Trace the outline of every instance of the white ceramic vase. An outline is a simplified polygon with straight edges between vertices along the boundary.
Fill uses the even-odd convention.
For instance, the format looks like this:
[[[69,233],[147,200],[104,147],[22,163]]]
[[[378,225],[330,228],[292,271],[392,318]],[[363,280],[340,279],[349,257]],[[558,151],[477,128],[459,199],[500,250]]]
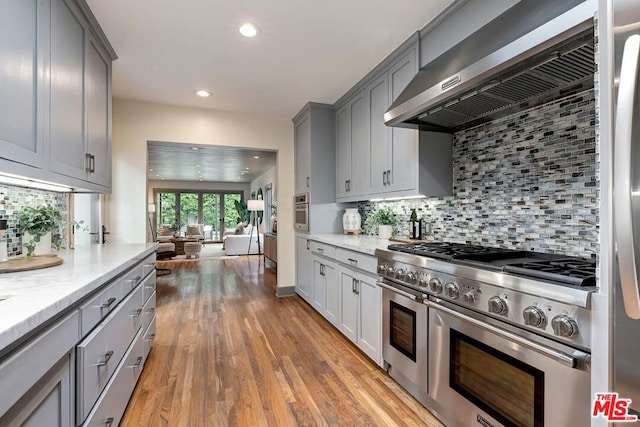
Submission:
[[[344,234],[359,234],[361,227],[361,216],[356,208],[348,208],[343,215],[342,221]]]
[[[378,236],[383,239],[389,239],[392,235],[393,230],[393,226],[389,225],[385,225],[379,224],[378,227]]]
[[[48,232],[41,237],[39,242],[36,244],[35,249],[32,255],[46,255],[52,253],[52,245],[51,241],[52,237],[52,232]],[[28,251],[24,245],[25,242],[30,242],[35,238],[30,234],[26,232],[22,234],[22,238],[23,246],[22,253],[26,255]]]

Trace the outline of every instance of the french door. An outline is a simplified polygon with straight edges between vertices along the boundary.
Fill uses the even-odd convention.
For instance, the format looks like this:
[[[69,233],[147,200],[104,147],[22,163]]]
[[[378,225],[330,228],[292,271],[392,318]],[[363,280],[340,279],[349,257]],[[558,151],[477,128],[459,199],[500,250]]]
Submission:
[[[242,193],[238,192],[185,191],[178,191],[165,190],[154,193],[157,207],[156,224],[157,230],[163,225],[175,226],[180,234],[184,235],[188,224],[203,224],[205,242],[222,242],[223,231],[234,229],[239,221],[240,217],[235,206],[235,201],[242,201]]]

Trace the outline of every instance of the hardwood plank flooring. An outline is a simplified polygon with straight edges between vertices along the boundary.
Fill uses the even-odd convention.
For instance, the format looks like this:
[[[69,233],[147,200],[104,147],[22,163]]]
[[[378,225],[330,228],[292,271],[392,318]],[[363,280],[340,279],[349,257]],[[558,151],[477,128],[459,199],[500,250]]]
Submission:
[[[231,259],[216,259],[197,262],[159,262],[157,266],[172,268],[172,274],[157,277],[157,329],[155,342],[122,421],[121,426],[326,426],[364,425],[441,427],[439,421],[402,389],[335,328],[298,296],[280,299],[275,296],[276,275],[274,270],[264,267],[263,259],[255,256]]]

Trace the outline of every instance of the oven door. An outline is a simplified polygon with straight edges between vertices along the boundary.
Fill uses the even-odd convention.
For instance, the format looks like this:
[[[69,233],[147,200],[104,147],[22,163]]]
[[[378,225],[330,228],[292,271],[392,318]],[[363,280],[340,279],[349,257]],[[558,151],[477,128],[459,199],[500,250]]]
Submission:
[[[306,203],[295,204],[294,217],[295,221],[294,226],[296,231],[309,231],[309,205]]]
[[[435,411],[449,427],[467,427],[475,425],[490,426],[565,427],[590,425],[590,390],[589,355],[554,342],[534,335],[494,320],[457,306],[440,301],[436,303],[429,301],[429,345],[430,349],[429,368],[429,386],[430,396],[438,405]]]
[[[428,307],[421,302],[423,297],[420,293],[397,284],[391,284],[384,282],[377,282],[383,289],[383,359],[388,368],[389,374],[412,395],[418,400],[425,404],[428,390],[427,366],[428,350],[427,346],[428,320]]]

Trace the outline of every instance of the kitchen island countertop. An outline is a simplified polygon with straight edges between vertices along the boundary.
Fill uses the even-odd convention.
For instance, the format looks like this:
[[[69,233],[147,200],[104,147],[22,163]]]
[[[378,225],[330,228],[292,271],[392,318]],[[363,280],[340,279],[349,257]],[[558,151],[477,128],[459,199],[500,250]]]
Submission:
[[[309,234],[307,237],[312,240],[347,249],[373,256],[377,248],[386,249],[391,242],[387,239],[383,239],[376,236],[362,235],[325,234]]]
[[[64,250],[56,254],[65,260],[62,265],[38,270],[0,274],[0,351],[75,305],[84,298],[131,266],[155,251],[156,243],[141,243],[139,244],[118,244],[79,246],[74,250]]]

